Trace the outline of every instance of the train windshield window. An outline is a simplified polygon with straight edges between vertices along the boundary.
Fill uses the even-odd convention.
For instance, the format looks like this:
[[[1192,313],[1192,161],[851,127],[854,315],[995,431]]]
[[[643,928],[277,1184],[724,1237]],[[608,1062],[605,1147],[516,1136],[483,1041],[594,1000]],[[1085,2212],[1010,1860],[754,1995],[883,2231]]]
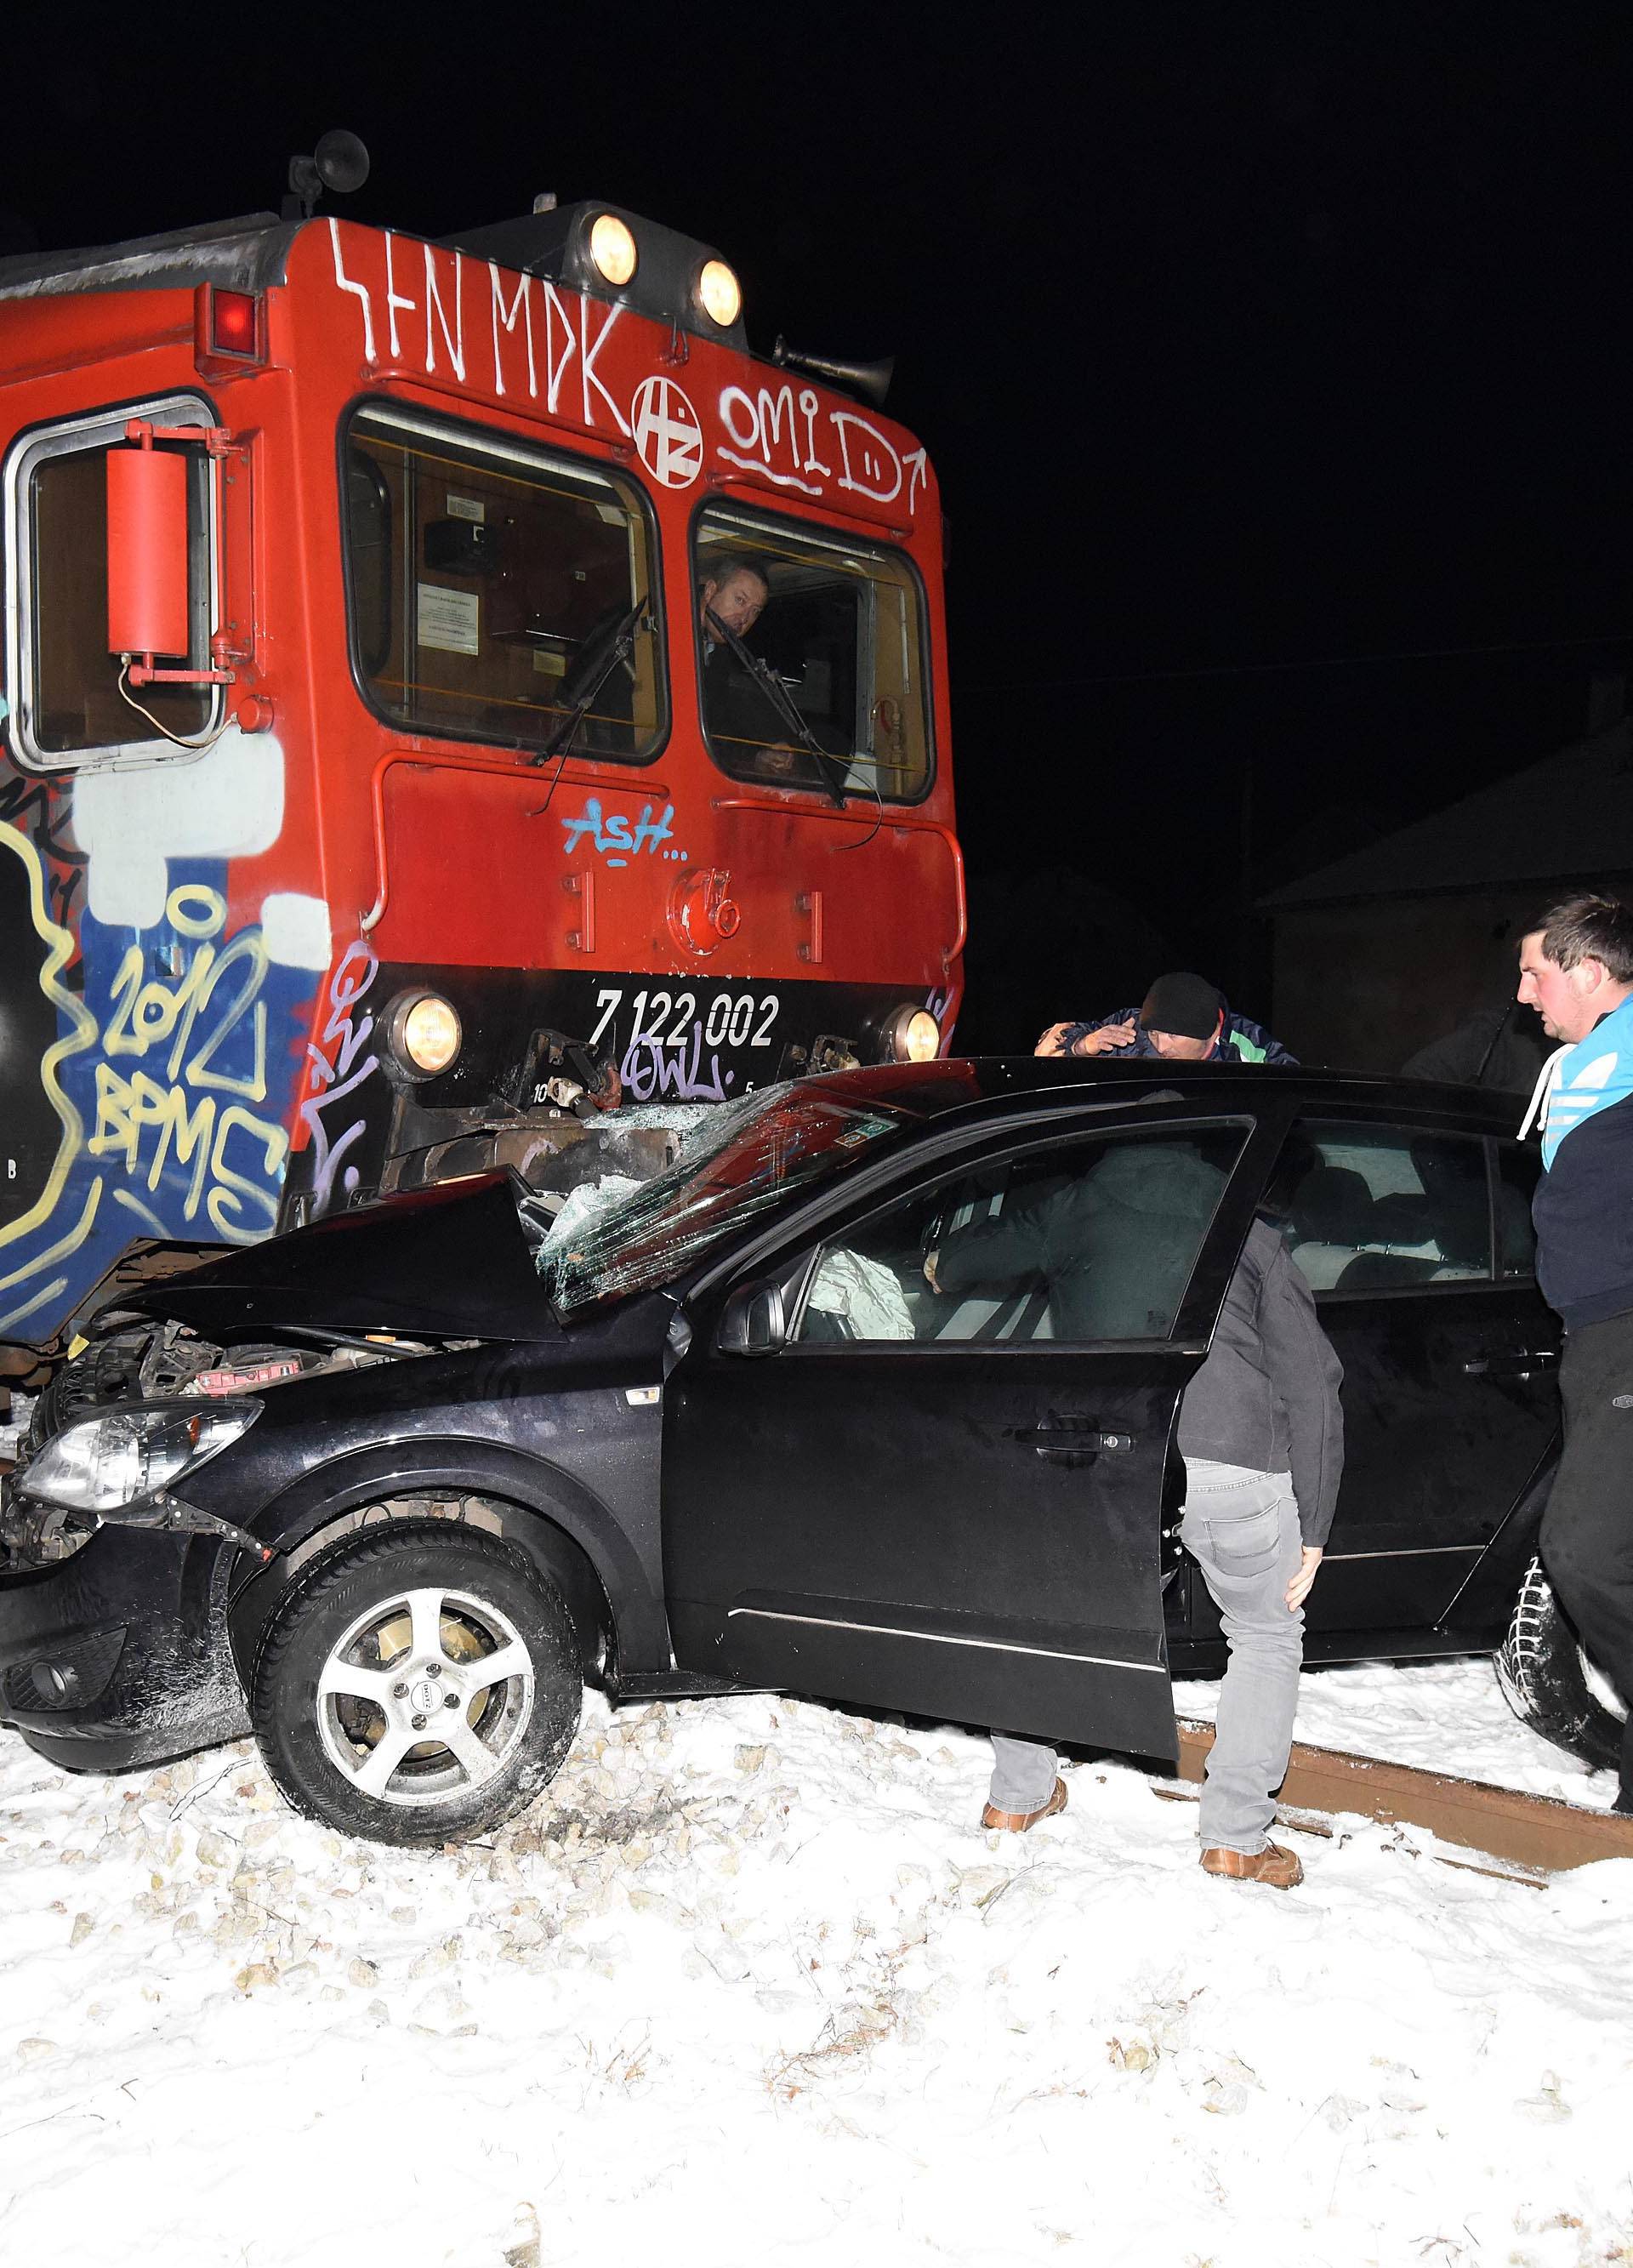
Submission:
[[[199,427],[200,444],[169,439],[159,446],[187,461],[189,652],[159,658],[164,666],[208,669],[216,617],[217,502],[202,431],[213,422],[205,403],[186,395],[82,417],[27,436],[6,461],[7,566],[18,596],[7,624],[7,674],[12,692],[14,747],[24,762],[35,769],[67,769],[91,758],[164,748],[170,736],[186,740],[212,730],[221,718],[219,687],[150,683],[127,694],[121,690],[121,659],[108,648],[107,462],[111,449],[127,447],[126,424],[136,416],[173,431]]]
[[[919,800],[929,789],[931,762],[924,612],[919,579],[907,559],[892,549],[735,508],[713,504],[699,515],[695,542],[698,662],[705,736],[716,762],[735,778],[903,803]]]
[[[343,481],[353,664],[361,687],[379,714],[423,733],[640,762],[657,754],[666,725],[651,522],[638,490],[629,481],[499,435],[381,405],[365,405],[347,428]]]

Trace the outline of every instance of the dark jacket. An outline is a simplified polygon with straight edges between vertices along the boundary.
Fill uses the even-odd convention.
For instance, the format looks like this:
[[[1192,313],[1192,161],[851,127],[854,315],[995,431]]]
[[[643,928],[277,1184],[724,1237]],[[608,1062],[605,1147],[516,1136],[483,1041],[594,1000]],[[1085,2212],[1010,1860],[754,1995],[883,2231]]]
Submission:
[[[1031,1286],[1047,1292],[1055,1337],[1073,1341],[1166,1337],[1172,1325],[1198,1248],[1224,1187],[1225,1175],[1185,1142],[1111,1149],[1088,1173],[1034,1192],[1007,1207],[997,1221],[960,1232],[945,1240],[938,1256],[937,1286],[952,1296],[997,1291],[1007,1295]]]
[[[1207,1359],[1187,1390],[1181,1411],[1178,1440],[1182,1454],[1269,1472],[1291,1471],[1305,1545],[1323,1548],[1331,1528],[1342,1468],[1342,1367],[1320,1324],[1311,1289],[1297,1268],[1279,1232],[1258,1219],[1251,1227],[1229,1287]]]
[[[1230,1064],[1250,1063],[1295,1065],[1298,1061],[1264,1027],[1227,1009],[1219,1042],[1214,1053],[1203,1060]],[[1158,1052],[1145,1031],[1137,1028],[1140,1009],[1135,1006],[1099,1019],[1069,1025],[1063,1036],[1063,1046],[1069,1053],[1075,1042],[1092,1031],[1130,1021],[1137,1027],[1136,1039],[1128,1046],[1111,1051],[1118,1058],[1155,1057]]]

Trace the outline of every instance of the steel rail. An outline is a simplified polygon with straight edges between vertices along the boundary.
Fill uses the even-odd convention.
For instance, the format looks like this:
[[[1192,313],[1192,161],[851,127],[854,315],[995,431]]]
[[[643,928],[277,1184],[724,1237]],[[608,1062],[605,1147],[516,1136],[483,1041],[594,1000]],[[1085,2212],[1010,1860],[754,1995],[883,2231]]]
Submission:
[[[1408,1766],[1295,1743],[1280,1796],[1282,1824],[1320,1833],[1327,1827],[1299,1815],[1357,1814],[1387,1824],[1413,1825],[1431,1830],[1438,1838],[1497,1861],[1516,1879],[1540,1881],[1544,1875],[1612,1858],[1633,1858],[1633,1816],[1591,1810],[1560,1800]],[[1215,1733],[1210,1724],[1181,1720],[1179,1777],[1182,1782],[1200,1782]],[[1153,1783],[1158,1793],[1186,1800],[1181,1789]]]

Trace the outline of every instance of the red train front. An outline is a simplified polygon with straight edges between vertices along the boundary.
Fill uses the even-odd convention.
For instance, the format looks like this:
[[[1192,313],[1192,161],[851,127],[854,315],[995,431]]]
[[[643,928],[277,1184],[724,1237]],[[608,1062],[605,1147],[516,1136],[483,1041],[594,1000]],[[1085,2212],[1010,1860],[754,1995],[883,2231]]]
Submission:
[[[924,451],[869,402],[818,380],[842,368],[750,357],[732,269],[711,249],[605,205],[549,210],[437,245],[334,219],[249,222],[0,268],[0,415],[6,536],[5,762],[0,767],[1,1069],[8,1119],[0,1154],[0,1339],[48,1344],[135,1245],[246,1241],[378,1192],[504,1163],[560,1181],[563,1150],[625,1124],[618,1102],[720,1101],[799,1070],[945,1049],[958,1003],[965,915],[951,794],[938,496]]]

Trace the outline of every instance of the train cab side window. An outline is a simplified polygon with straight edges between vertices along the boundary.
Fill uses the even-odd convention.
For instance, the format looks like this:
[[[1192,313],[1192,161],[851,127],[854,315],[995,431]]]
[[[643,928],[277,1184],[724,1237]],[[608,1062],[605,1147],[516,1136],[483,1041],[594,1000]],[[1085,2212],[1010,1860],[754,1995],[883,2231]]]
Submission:
[[[419,733],[512,747],[551,748],[567,733],[575,755],[641,762],[657,755],[667,723],[656,583],[656,536],[642,492],[628,478],[480,428],[372,402],[356,412],[344,432],[342,487],[353,666],[360,689],[379,715]]]
[[[695,634],[703,729],[714,761],[732,777],[763,784],[904,803],[920,800],[930,786],[932,744],[928,687],[928,644],[921,587],[910,563],[891,549],[732,506],[711,505],[700,515],[695,537],[694,583],[698,602]],[[746,570],[761,608],[735,645],[706,617],[705,594],[729,590]]]
[[[15,597],[7,616],[6,666],[12,700],[14,747],[22,762],[37,769],[67,769],[93,757],[165,751],[170,735],[195,739],[220,721],[221,689],[211,686],[147,684],[136,694],[140,710],[121,692],[121,661],[108,649],[107,465],[110,449],[126,446],[126,423],[136,415],[172,428],[213,423],[206,405],[188,396],[120,410],[27,435],[12,451],[5,465],[6,579]],[[205,449],[166,443],[187,460],[190,638],[186,666],[207,668],[216,612],[217,537],[212,472]]]

